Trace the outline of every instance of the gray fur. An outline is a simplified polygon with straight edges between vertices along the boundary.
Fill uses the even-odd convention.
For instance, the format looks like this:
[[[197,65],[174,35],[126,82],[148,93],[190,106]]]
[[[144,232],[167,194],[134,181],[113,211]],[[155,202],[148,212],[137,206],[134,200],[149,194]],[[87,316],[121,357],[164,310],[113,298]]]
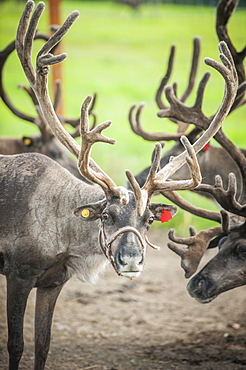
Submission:
[[[91,186],[84,183],[74,177],[67,171],[48,158],[38,154],[24,154],[12,156],[4,156],[0,158],[1,168],[0,196],[1,208],[0,216],[1,228],[0,252],[4,255],[4,262],[3,273],[18,266],[21,276],[22,270],[32,266],[37,272],[37,284],[40,276],[53,265],[57,258],[65,257],[69,268],[69,276],[82,268],[76,266],[75,260],[86,270],[85,262],[88,257],[95,256],[98,260],[98,254],[102,256],[102,262],[104,266],[105,259],[97,242],[98,220],[90,224],[84,223],[74,215],[74,210],[80,205],[100,200],[105,196],[99,187],[91,191]],[[85,280],[94,280],[92,275],[84,272]],[[77,258],[73,255],[78,255],[77,248],[83,257]],[[26,250],[23,254],[23,245]],[[15,259],[11,260],[14,253]],[[90,232],[90,238],[86,237]],[[10,260],[7,256],[11,256]]]

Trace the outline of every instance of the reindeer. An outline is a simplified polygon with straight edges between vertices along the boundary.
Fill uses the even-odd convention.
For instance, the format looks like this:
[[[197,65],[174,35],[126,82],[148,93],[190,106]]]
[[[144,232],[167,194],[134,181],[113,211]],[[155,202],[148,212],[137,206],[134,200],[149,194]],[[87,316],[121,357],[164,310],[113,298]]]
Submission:
[[[47,155],[68,170],[75,176],[80,179],[87,182],[85,178],[81,176],[77,168],[76,163],[67,150],[52,133],[43,118],[35,94],[31,88],[19,83],[19,87],[26,91],[32,102],[37,113],[36,117],[22,112],[12,103],[4,87],[3,80],[3,73],[5,64],[9,56],[15,49],[15,41],[12,41],[5,49],[0,52],[0,95],[2,100],[12,113],[19,118],[28,122],[31,122],[37,126],[40,132],[39,134],[30,136],[24,136],[21,138],[10,138],[4,137],[0,138],[0,154],[10,155],[22,153],[28,153],[35,152]],[[70,124],[74,129],[72,135],[74,138],[79,136],[79,118],[73,119],[60,114],[59,117],[63,124]],[[56,112],[61,102],[61,81],[56,81],[56,87],[54,95],[54,108]],[[96,116],[93,110],[96,99],[96,94],[94,94],[93,104],[91,104],[89,113],[93,120],[92,129],[96,124]],[[34,37],[34,41],[40,39],[46,41],[50,38],[45,34],[37,32]],[[52,30],[55,31],[56,27],[52,26]],[[55,52],[56,47],[55,46],[52,52]]]
[[[182,135],[186,134],[190,142],[193,143],[201,132],[201,128],[196,125],[202,114],[203,121],[207,120],[207,125],[214,117],[205,117],[202,112],[202,101],[205,88],[209,78],[209,73],[205,73],[199,85],[195,103],[189,111],[189,115],[187,118],[187,110],[180,104],[180,116],[183,108],[183,113],[181,117],[175,116],[175,99],[171,94],[170,88],[166,86],[172,73],[175,54],[175,45],[171,49],[166,73],[161,82],[157,90],[155,99],[159,109],[158,116],[162,118],[167,118],[178,125],[177,133],[163,133],[159,132],[151,133],[145,131],[141,124],[140,117],[145,104],[140,104],[136,110],[136,105],[132,106],[129,113],[129,119],[130,125],[134,133],[149,141],[176,141],[175,145],[168,151],[167,150],[161,160],[161,166],[165,166],[171,157],[179,154],[182,150],[182,145],[179,140]],[[209,144],[202,149],[197,156],[202,175],[202,183],[213,185],[215,175],[219,174],[222,178],[225,186],[228,186],[228,174],[233,171],[236,177],[238,186],[237,195],[241,194],[241,189],[242,179],[240,170],[230,154],[222,147],[216,147]],[[245,74],[243,62],[245,55],[245,49],[241,52],[236,51],[231,41],[227,32],[227,23],[238,1],[221,0],[217,6],[216,29],[219,40],[226,42],[232,54],[238,75],[239,85],[236,99],[230,111],[230,113],[245,104],[244,95],[246,86],[245,81]],[[193,41],[193,53],[191,67],[187,87],[179,99],[180,103],[185,103],[193,90],[197,73],[200,53],[200,39],[196,36]],[[188,166],[184,166],[172,176],[173,179],[188,178]],[[136,175],[136,179],[141,187],[148,175],[149,167]],[[172,102],[173,108],[166,105],[162,98],[164,90],[169,103]],[[174,95],[177,96],[177,83],[173,84]],[[189,132],[188,131],[190,124],[197,126]],[[210,194],[199,192],[199,194],[211,198]],[[241,149],[242,153],[246,156],[246,149]],[[216,141],[218,136],[215,136]]]
[[[79,15],[77,11],[72,12],[55,34],[51,36],[39,52],[36,59],[36,70],[32,64],[32,44],[39,20],[44,9],[44,3],[40,2],[33,12],[34,2],[29,0],[26,5],[17,30],[16,49],[25,74],[36,97],[45,122],[49,122],[50,128],[55,136],[71,153],[77,157],[79,170],[84,177],[95,185],[86,184],[75,177],[57,163],[42,154],[34,153],[0,156],[1,175],[0,188],[0,272],[7,277],[7,306],[9,369],[14,370],[18,369],[23,350],[23,321],[27,299],[32,288],[36,287],[35,328],[35,370],[44,369],[49,348],[52,319],[56,301],[65,283],[74,275],[85,281],[95,282],[109,260],[118,275],[132,279],[140,275],[143,270],[147,245],[157,249],[148,239],[147,232],[154,220],[165,222],[177,213],[176,206],[150,202],[155,192],[192,189],[200,184],[201,177],[195,153],[200,151],[219,129],[233,102],[237,91],[237,78],[231,56],[225,44],[220,44],[222,64],[211,59],[206,59],[206,63],[219,72],[225,80],[226,87],[223,101],[219,110],[208,128],[192,146],[184,135],[181,139],[186,149],[163,168],[159,169],[161,150],[160,142],[156,144],[153,162],[149,175],[141,189],[130,171],[125,171],[133,191],[116,185],[91,157],[92,146],[97,142],[115,144],[114,140],[103,135],[102,131],[111,125],[109,120],[89,131],[89,107],[92,100],[91,94],[86,98],[82,106],[80,120],[81,147],[64,128],[55,111],[48,93],[48,78],[49,66],[61,62],[66,58],[66,54],[54,56],[50,51],[62,39]],[[170,176],[187,162],[192,176],[189,180],[169,181]]]

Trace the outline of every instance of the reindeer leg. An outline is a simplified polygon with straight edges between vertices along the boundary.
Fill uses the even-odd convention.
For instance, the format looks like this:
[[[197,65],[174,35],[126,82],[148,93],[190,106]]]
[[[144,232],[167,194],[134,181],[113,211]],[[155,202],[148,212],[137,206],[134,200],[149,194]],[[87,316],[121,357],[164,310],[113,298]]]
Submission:
[[[61,290],[64,284],[58,285],[60,286],[49,288],[44,288],[38,287],[37,290],[36,300],[35,317],[35,363],[34,370],[43,370],[45,366],[50,344],[51,328],[52,321],[55,304]]]
[[[10,276],[6,276],[7,284],[7,309],[8,331],[8,340],[9,364],[9,370],[18,370],[19,366],[19,362],[21,358],[23,351],[24,347],[23,332],[23,325],[24,315],[26,307],[27,299],[31,290],[35,284],[34,280],[24,280],[12,275],[8,275]]]

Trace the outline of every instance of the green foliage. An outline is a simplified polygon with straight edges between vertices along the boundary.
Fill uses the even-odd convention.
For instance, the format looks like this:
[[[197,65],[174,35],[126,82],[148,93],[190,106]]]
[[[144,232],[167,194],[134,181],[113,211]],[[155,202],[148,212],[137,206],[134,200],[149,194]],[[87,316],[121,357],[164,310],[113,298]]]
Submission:
[[[143,4],[137,12],[128,7],[113,2],[81,1],[62,1],[62,20],[74,9],[80,10],[80,17],[65,37],[62,46],[68,57],[63,64],[63,81],[64,113],[71,117],[79,116],[82,101],[89,94],[97,92],[98,98],[95,109],[99,122],[110,119],[114,122],[105,134],[118,140],[116,146],[96,145],[93,151],[93,156],[103,169],[120,185],[127,181],[123,171],[128,167],[135,175],[150,164],[153,143],[146,142],[131,132],[128,121],[128,112],[131,105],[144,101],[146,105],[142,115],[142,122],[147,131],[175,131],[175,125],[157,117],[157,107],[154,101],[155,92],[162,77],[165,72],[171,44],[177,45],[174,69],[170,83],[178,81],[178,96],[185,90],[189,73],[192,50],[192,41],[194,36],[200,36],[202,49],[198,77],[199,81],[204,72],[210,69],[211,77],[204,98],[204,112],[211,116],[218,108],[223,94],[224,84],[220,76],[203,63],[203,59],[207,56],[218,59],[218,41],[215,30],[215,7],[178,6],[158,3],[154,4]],[[20,110],[35,114],[34,110],[25,92],[16,88],[18,83],[26,82],[16,57],[13,53],[9,59],[5,69],[4,82],[9,94]],[[0,49],[4,48],[8,43],[14,39],[19,17],[23,9],[23,3],[8,1],[0,4]],[[18,119],[0,102],[1,119],[0,135],[11,136],[25,135],[37,132],[35,127]],[[231,38],[238,51],[244,47],[246,28],[245,18],[246,10],[241,8],[233,14],[228,27]],[[245,147],[243,120],[245,109],[241,108],[227,119],[224,125],[224,130],[237,145]],[[185,235],[188,224],[195,224],[198,229],[211,226],[211,222],[204,221],[180,211],[173,221],[161,227],[175,227]],[[209,201],[189,192],[186,196],[194,203],[203,207],[217,210],[216,206]],[[48,1],[47,8],[40,22],[39,31],[48,32]],[[195,95],[194,91],[187,104],[193,104]],[[36,41],[35,53],[42,43]]]

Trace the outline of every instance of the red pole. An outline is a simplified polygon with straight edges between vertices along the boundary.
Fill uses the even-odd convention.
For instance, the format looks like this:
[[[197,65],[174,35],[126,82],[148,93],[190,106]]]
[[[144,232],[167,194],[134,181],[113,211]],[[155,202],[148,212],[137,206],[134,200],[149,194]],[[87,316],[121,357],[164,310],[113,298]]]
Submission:
[[[49,0],[49,24],[52,25],[61,25],[61,0]],[[52,75],[52,88],[54,94],[55,88],[55,81],[59,79],[60,80],[62,81],[62,64],[60,63],[58,64],[53,66],[51,71]],[[61,99],[61,102],[58,108],[57,113],[59,114],[63,113],[63,99]],[[61,52],[61,45],[57,45],[59,46],[56,49],[56,54],[60,54]],[[53,32],[51,31],[51,33],[55,33]]]

